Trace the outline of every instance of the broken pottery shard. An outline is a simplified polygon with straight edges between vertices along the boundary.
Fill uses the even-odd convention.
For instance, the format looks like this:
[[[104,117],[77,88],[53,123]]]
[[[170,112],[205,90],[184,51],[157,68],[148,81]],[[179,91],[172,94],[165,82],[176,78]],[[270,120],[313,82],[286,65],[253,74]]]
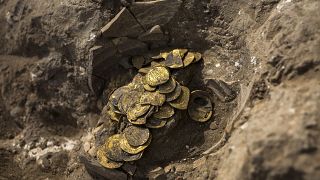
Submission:
[[[89,74],[88,77],[88,84],[90,91],[92,91],[95,95],[99,96],[102,92],[104,88],[105,82],[105,80],[101,78]]]
[[[127,55],[132,56],[140,55],[146,52],[147,52],[148,48],[147,44],[144,43],[140,41],[133,39],[125,37],[119,37],[121,38],[116,38],[112,40],[119,52],[120,53],[123,55]]]
[[[127,8],[123,8],[110,22],[101,29],[102,36],[107,38],[118,37],[125,37],[123,36],[130,37],[136,37],[144,32],[144,30]]]
[[[80,156],[79,159],[81,163],[83,163],[86,169],[89,173],[90,174],[96,176],[98,175],[99,176],[102,178],[108,179],[119,180],[126,179],[127,177],[127,175],[123,172],[118,170],[112,169],[108,169],[99,164],[97,161],[89,159],[83,156]]]
[[[159,25],[161,26],[168,23],[173,17],[177,11],[178,11],[181,4],[181,0],[154,0],[156,1],[142,2],[138,2],[132,3],[131,7],[130,5],[130,10],[139,22],[145,29],[149,29],[155,25]]]
[[[95,46],[89,50],[89,66],[88,71],[89,69],[89,74],[91,74],[102,77],[105,72],[105,70],[111,66],[114,63],[113,58],[116,55],[117,51],[116,47],[114,46],[112,42],[108,42],[100,46]]]
[[[220,101],[225,102],[229,102],[236,98],[236,92],[232,90],[230,85],[221,80],[211,79],[207,79],[205,82],[206,85],[208,89],[216,95]]]
[[[149,30],[138,37],[139,40],[146,42],[153,42],[164,41],[168,41],[168,36],[164,35],[162,31],[160,26],[159,25],[155,25],[157,26],[154,26]]]

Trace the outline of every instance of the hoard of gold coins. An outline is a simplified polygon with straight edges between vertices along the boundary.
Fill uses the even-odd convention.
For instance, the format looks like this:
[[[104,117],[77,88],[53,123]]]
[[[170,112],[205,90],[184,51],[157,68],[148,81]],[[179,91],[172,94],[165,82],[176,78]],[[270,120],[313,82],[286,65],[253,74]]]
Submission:
[[[170,52],[164,52],[155,57],[151,57],[154,59],[149,67],[142,67],[142,62],[139,62],[139,58],[132,58],[132,64],[139,69],[138,74],[133,78],[132,82],[115,90],[111,95],[107,104],[101,113],[107,113],[110,119],[118,122],[124,119],[129,125],[121,133],[113,135],[106,139],[105,143],[97,149],[97,157],[100,164],[107,168],[119,168],[125,162],[139,160],[142,156],[144,151],[148,146],[152,140],[152,136],[149,128],[162,128],[168,126],[180,118],[179,111],[183,110],[187,110],[191,119],[201,122],[205,122],[211,118],[213,111],[213,107],[208,94],[201,90],[197,90],[190,93],[189,89],[178,82],[171,74],[170,70],[175,69],[183,68],[202,59],[200,53],[196,52],[190,52],[186,49],[175,49]]]

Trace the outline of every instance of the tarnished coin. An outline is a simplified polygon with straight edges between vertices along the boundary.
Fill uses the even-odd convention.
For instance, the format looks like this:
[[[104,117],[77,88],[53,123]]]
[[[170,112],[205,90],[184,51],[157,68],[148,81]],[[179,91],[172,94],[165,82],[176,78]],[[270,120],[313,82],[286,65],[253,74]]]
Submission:
[[[203,58],[202,57],[201,53],[197,52],[193,52],[195,57],[194,62],[193,60],[194,63],[199,61]]]
[[[165,126],[167,122],[167,119],[160,119],[152,117],[148,119],[146,123],[146,127],[153,129],[161,128]]]
[[[104,150],[106,149],[104,148],[106,147],[102,146],[98,148],[97,153],[97,158],[99,163],[103,166],[110,169],[113,169],[121,167],[123,164],[123,162],[119,162],[113,161],[107,158],[106,154]]]
[[[183,61],[180,55],[176,55],[176,57],[171,51],[171,54],[170,52],[164,62],[165,66],[170,67],[168,68],[172,68],[174,69],[183,67]]]
[[[140,99],[140,103],[143,104],[149,104],[155,106],[162,106],[163,104],[166,100],[166,96],[163,94],[159,93],[159,91],[150,92],[146,91],[141,97]]]
[[[101,113],[106,113],[108,117],[112,120],[120,122],[119,121],[121,117],[121,114],[114,112],[116,111],[112,104],[109,101],[106,106],[103,109]]]
[[[163,120],[166,121],[165,125],[160,128],[162,129],[155,129],[154,126],[152,130],[151,130],[154,140],[158,140],[156,139],[163,137],[165,138],[168,137],[168,133],[172,132],[172,130],[174,130],[178,123],[181,118],[181,111],[177,111],[173,116],[167,119],[163,119]]]
[[[132,120],[128,120],[129,122],[135,125],[141,125],[146,124],[146,119],[143,115],[143,117],[140,117],[133,121]]]
[[[183,56],[189,51],[186,49],[174,49],[172,52],[174,56],[180,56],[181,58],[185,57]]]
[[[145,90],[150,91],[155,91],[156,89],[156,87],[155,86],[151,86],[147,83],[146,76],[144,76],[143,79],[142,83],[143,81],[143,86]]]
[[[122,95],[120,99],[119,106],[118,106],[120,111],[126,114],[127,114],[129,108],[135,105],[139,100],[142,92],[136,91],[132,90],[134,91],[129,91],[125,94]]]
[[[130,107],[129,108],[127,112],[127,117],[129,121],[133,121],[137,119],[139,117],[143,115],[148,112],[148,111],[150,107],[150,105],[146,104],[145,105],[139,104],[135,104],[134,106]]]
[[[180,96],[175,100],[168,103],[173,107],[177,109],[183,110],[187,109],[190,96],[190,91],[187,87],[183,86],[181,86],[182,90]]]
[[[105,145],[105,149],[106,157],[109,159],[117,162],[118,161],[132,161],[140,159],[142,156],[143,151],[140,151],[136,153],[130,153],[123,150],[122,151],[121,144],[122,140],[127,140],[122,136],[124,135],[117,134],[108,138],[108,139]]]
[[[160,66],[158,67],[154,67],[147,73],[145,79],[146,77],[146,82],[151,86],[156,86],[162,84],[163,84],[168,81],[170,77],[170,73],[168,69],[164,67]]]
[[[151,133],[150,136],[147,142],[144,144],[140,146],[131,146],[128,142],[126,138],[122,138],[120,142],[120,146],[122,150],[128,153],[133,154],[137,154],[141,152],[147,147],[148,147],[151,142],[152,136],[151,138]]]
[[[120,134],[116,134],[111,136],[106,140],[105,147],[105,152],[108,159],[115,161],[123,161],[123,158],[125,155],[121,148],[120,147],[120,141],[122,137]]]
[[[189,65],[194,61],[195,57],[195,56],[192,52],[188,52],[186,56],[184,57],[183,61],[184,67],[185,67]]]
[[[140,74],[138,74],[134,76],[132,80],[132,82],[127,85],[129,88],[134,90],[141,91],[143,82],[144,76]]]
[[[124,129],[123,133],[125,138],[127,139],[128,143],[132,146],[140,146],[146,143],[148,140],[150,136],[150,132],[148,128],[141,127],[135,126],[130,126],[125,129]]]
[[[124,154],[126,155],[123,157],[123,161],[127,162],[139,160],[142,156],[143,155],[143,151],[140,152],[136,154],[132,154],[125,152]]]
[[[136,56],[132,57],[132,60],[131,60],[134,67],[138,69],[142,68],[143,64],[144,66],[145,60],[143,56]]]
[[[191,92],[190,100],[188,108],[188,113],[191,118],[192,119],[196,121],[203,122],[204,122],[208,121],[211,117],[213,113],[213,106],[209,96],[210,96],[210,94],[204,91],[198,90]]]
[[[169,102],[170,102],[176,99],[180,96],[182,90],[181,85],[177,82],[176,81],[176,86],[173,92],[166,94],[166,101]]]
[[[166,103],[167,104],[165,104],[159,108],[159,110],[153,114],[153,117],[159,119],[164,119],[172,117],[174,115],[175,111],[173,107]]]
[[[154,106],[151,106],[149,109],[149,111],[147,113],[133,121],[128,121],[131,123],[135,125],[141,125],[146,124],[147,118],[151,116],[153,114],[154,110]]]
[[[120,100],[121,96],[127,92],[128,92],[128,88],[125,86],[123,86],[119,88],[114,91],[113,92],[109,98],[109,100],[112,104],[113,106],[117,107]]]
[[[159,85],[159,89],[158,89],[160,93],[165,94],[173,92],[176,86],[176,80],[175,82],[174,78],[171,77],[166,83]]]

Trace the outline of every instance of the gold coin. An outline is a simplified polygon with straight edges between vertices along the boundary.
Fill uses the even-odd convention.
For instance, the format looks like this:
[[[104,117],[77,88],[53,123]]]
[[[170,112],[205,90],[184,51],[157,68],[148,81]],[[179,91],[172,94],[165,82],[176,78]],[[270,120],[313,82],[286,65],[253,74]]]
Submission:
[[[120,142],[121,138],[122,138],[120,134],[116,134],[111,136],[106,140],[105,147],[105,151],[107,158],[112,160],[115,161],[123,161],[123,157],[125,156],[124,152],[120,147]]]
[[[125,152],[125,155],[127,155],[123,157],[123,160],[126,162],[134,161],[138,160],[142,157],[143,153],[143,151],[140,152],[136,154],[132,154]]]
[[[121,167],[123,164],[123,162],[119,162],[113,161],[107,158],[107,157],[104,151],[104,146],[102,146],[98,148],[97,153],[97,158],[99,163],[103,166],[110,169],[113,169]]]
[[[163,67],[164,66],[164,62],[162,61],[158,62],[154,61],[151,62],[151,67]]]
[[[149,110],[146,114],[141,117],[140,117],[133,121],[129,121],[128,119],[129,122],[135,125],[141,125],[146,124],[147,118],[151,116],[153,114],[154,110],[154,106],[151,106],[149,109]]]
[[[142,125],[146,123],[146,118],[144,117],[140,117],[135,120],[128,120],[129,122],[135,125]]]
[[[160,66],[158,67],[154,67],[147,73],[145,79],[146,77],[146,82],[151,86],[156,86],[162,84],[163,84],[168,81],[170,77],[170,73],[167,68]]]
[[[188,52],[183,61],[184,67],[188,66],[189,65],[194,61],[195,57],[195,55],[193,53],[189,52]]]
[[[110,102],[108,102],[106,106],[103,108],[102,113],[106,113],[110,119],[115,121],[119,122],[120,118],[121,118],[121,114],[115,112],[115,108],[112,106]]]
[[[150,105],[135,104],[134,106],[130,107],[129,108],[127,113],[127,117],[129,121],[133,121],[137,119],[139,117],[143,115],[148,112],[148,111],[150,107]]]
[[[124,152],[120,146],[121,146],[121,141],[126,138],[124,138],[123,135],[117,134],[108,138],[108,139],[105,145],[105,149],[106,157],[111,160],[116,161],[132,161],[140,159],[142,156],[143,151],[140,151],[136,153],[129,153],[125,151]]]
[[[132,65],[136,68],[138,69],[142,68],[143,64],[144,66],[145,60],[143,56],[134,56],[131,61],[132,61]]]
[[[166,59],[169,53],[167,52],[164,52],[160,53],[160,54],[162,58]]]
[[[159,55],[151,57],[153,58],[151,59],[165,59],[169,53],[167,52],[161,52]]]
[[[159,85],[159,92],[163,94],[165,94],[173,92],[176,86],[176,80],[175,82],[174,78],[171,77],[166,83]]]
[[[161,128],[165,126],[167,122],[167,119],[160,119],[152,117],[148,119],[146,123],[146,127],[154,129]]]
[[[112,104],[113,106],[117,107],[122,95],[126,93],[128,91],[128,87],[124,86],[122,87],[121,87],[113,91],[113,92],[109,98],[109,100]]]
[[[151,142],[152,136],[151,138],[151,133],[150,136],[147,142],[144,144],[140,146],[134,147],[136,146],[131,146],[128,142],[126,138],[121,138],[120,145],[121,149],[126,152],[130,154],[137,154],[141,152],[147,147],[148,147]]]
[[[119,110],[124,113],[127,114],[128,111],[130,107],[132,107],[139,101],[141,94],[141,92],[134,90],[130,91],[127,91],[129,92],[121,96],[121,98],[119,104]]]
[[[180,56],[181,58],[185,57],[183,56],[189,51],[186,49],[174,49],[172,52],[174,56]]]
[[[124,136],[127,140],[130,145],[135,147],[140,146],[146,143],[148,140],[150,136],[150,132],[148,128],[146,128],[135,126],[130,126],[126,128],[125,128],[123,132]]]
[[[173,107],[177,109],[183,110],[187,109],[190,96],[190,91],[187,87],[183,86],[181,86],[182,90],[180,96],[175,100],[168,103]]]
[[[193,62],[193,63],[197,62],[202,59],[202,57],[201,53],[195,52],[194,53],[195,58]]]
[[[147,84],[144,84],[143,86],[146,91],[151,91],[151,92],[156,90],[156,87],[153,87]]]
[[[163,104],[166,100],[166,96],[163,94],[159,93],[159,91],[151,92],[146,91],[141,97],[140,99],[140,103],[143,104],[149,104],[155,106],[162,106]]]
[[[175,111],[173,107],[166,103],[167,104],[165,104],[159,108],[159,110],[153,114],[153,117],[159,119],[164,119],[172,117],[174,115]]]
[[[182,90],[181,85],[177,82],[176,81],[176,86],[173,92],[166,94],[166,101],[169,102],[170,102],[176,99],[180,96]]]
[[[196,120],[194,121],[204,122],[208,121],[212,116],[213,112],[213,106],[210,98],[210,94],[204,91],[200,90],[196,90],[196,91],[191,92],[189,105],[188,108],[188,113],[191,119]]]
[[[144,76],[142,80],[144,89],[148,91],[155,91],[156,89],[156,87],[151,86],[147,83],[146,76]]]
[[[174,55],[171,51],[171,54],[170,52],[164,62],[165,66],[170,67],[168,68],[172,68],[174,69],[183,67],[183,61],[180,55]]]

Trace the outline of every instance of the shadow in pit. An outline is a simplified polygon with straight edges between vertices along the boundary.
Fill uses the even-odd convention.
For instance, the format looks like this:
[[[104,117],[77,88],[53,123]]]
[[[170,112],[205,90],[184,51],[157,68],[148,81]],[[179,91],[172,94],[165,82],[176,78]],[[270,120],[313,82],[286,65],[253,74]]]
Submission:
[[[43,110],[40,114],[42,121],[43,124],[47,132],[52,133],[50,134],[62,136],[71,137],[78,133],[80,131],[77,127],[77,119],[73,117],[71,113],[69,113],[73,111],[70,109],[58,106],[54,107],[43,109]]]

